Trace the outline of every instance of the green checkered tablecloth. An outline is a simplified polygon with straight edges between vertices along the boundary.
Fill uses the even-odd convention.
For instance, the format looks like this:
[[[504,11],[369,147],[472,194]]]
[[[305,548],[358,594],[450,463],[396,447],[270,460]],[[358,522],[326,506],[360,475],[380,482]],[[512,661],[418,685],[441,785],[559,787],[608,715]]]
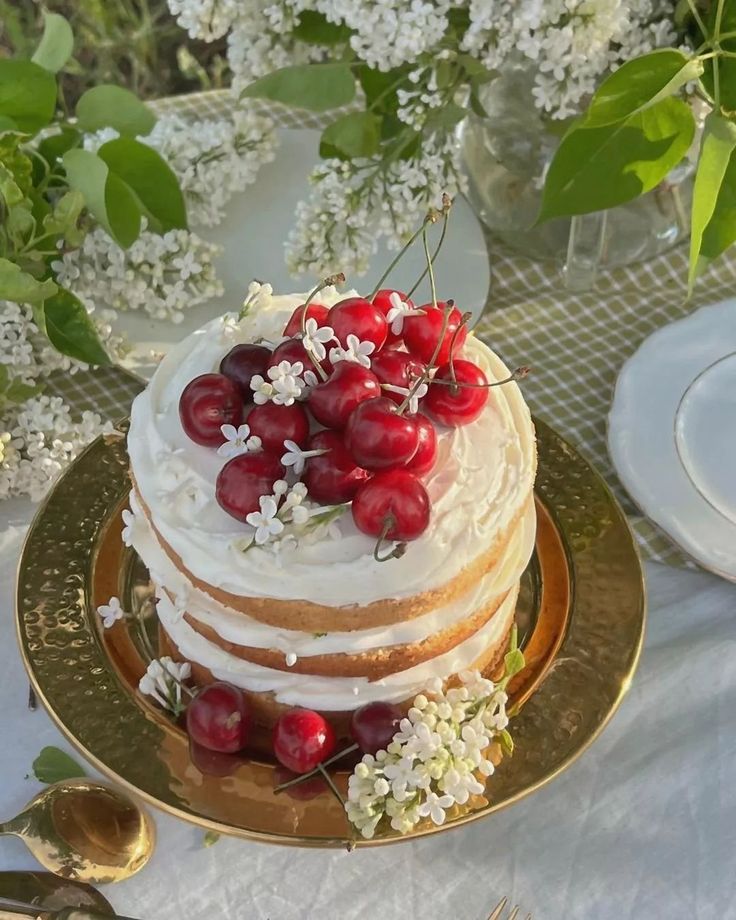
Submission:
[[[492,281],[488,306],[475,331],[512,365],[527,364],[535,369],[523,388],[534,413],[557,429],[600,469],[627,511],[645,558],[673,565],[692,565],[656,526],[639,514],[617,479],[606,449],[606,423],[615,381],[622,364],[655,329],[681,317],[697,307],[726,298],[736,292],[736,258],[719,261],[699,280],[693,302],[685,303],[687,252],[683,246],[649,262],[604,273],[593,291],[582,293],[564,291],[558,267],[552,263],[536,262],[510,252],[490,238]],[[77,374],[56,382],[54,389],[80,411],[90,408],[113,420],[125,415],[141,384],[118,367]],[[232,111],[231,96],[225,90],[157,101],[154,106],[159,113],[175,111],[190,117],[217,117]],[[268,113],[284,127],[321,127],[321,118],[271,108]]]

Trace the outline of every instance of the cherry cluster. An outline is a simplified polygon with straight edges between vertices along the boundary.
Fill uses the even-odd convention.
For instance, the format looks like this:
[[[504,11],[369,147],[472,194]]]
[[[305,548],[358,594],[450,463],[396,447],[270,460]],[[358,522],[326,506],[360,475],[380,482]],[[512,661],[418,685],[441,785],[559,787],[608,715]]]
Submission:
[[[360,297],[345,298],[330,308],[312,301],[297,307],[284,329],[285,340],[272,349],[262,344],[237,344],[222,360],[218,373],[203,374],[187,384],[178,406],[183,429],[194,442],[213,447],[222,444],[221,425],[240,425],[246,417],[251,436],[260,437],[261,449],[236,456],[225,465],[217,478],[216,497],[223,509],[239,520],[258,510],[260,497],[271,493],[275,481],[286,476],[282,456],[287,439],[309,453],[302,478],[312,501],[332,505],[350,502],[356,527],[379,540],[404,541],[415,539],[425,531],[430,518],[430,500],[421,479],[434,467],[437,453],[436,423],[451,427],[468,424],[479,416],[488,398],[488,381],[478,365],[455,357],[467,337],[465,318],[451,301],[426,304],[417,308],[402,292],[386,289],[378,291],[371,301]],[[308,389],[305,400],[287,405],[271,401],[251,406],[254,394],[250,381],[287,361],[314,373],[314,385]],[[313,330],[328,327],[341,349],[369,342],[369,361],[342,360],[332,363],[327,354],[317,359],[314,348],[305,348],[305,330],[308,319]],[[405,308],[399,328],[387,318],[397,295]]]
[[[274,726],[272,740],[274,754],[279,763],[294,774],[302,775],[318,769],[330,758],[337,759],[354,750],[372,754],[387,747],[398,728],[403,713],[397,706],[383,702],[372,702],[352,712],[350,730],[354,744],[351,748],[341,751],[335,758],[336,734],[329,722],[319,712],[299,707],[290,708],[283,712]],[[195,750],[202,749],[209,752],[230,755],[243,751],[250,743],[255,723],[248,703],[240,689],[229,683],[218,681],[203,687],[192,700],[186,710],[187,731]],[[207,763],[207,759],[200,756],[200,762]]]

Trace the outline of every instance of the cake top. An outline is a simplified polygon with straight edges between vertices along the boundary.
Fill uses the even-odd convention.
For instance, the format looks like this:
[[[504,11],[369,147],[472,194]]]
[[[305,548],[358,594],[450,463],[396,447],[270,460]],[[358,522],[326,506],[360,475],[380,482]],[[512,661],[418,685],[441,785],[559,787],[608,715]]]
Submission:
[[[310,302],[305,294],[274,296],[269,285],[252,284],[244,310],[213,320],[170,351],[133,407],[129,446],[134,483],[154,527],[196,578],[236,595],[311,600],[336,607],[406,596],[447,582],[504,534],[521,513],[531,491],[535,465],[534,435],[529,413],[515,382],[489,387],[512,376],[499,357],[467,331],[465,319],[451,302],[415,306],[401,291],[379,291],[372,301],[326,286]]]

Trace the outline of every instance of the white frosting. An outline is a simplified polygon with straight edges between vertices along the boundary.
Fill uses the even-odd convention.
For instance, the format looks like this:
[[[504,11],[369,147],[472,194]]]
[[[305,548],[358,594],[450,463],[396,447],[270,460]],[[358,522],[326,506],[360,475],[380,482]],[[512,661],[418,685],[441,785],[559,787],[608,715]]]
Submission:
[[[534,547],[536,516],[532,501],[497,564],[467,593],[450,603],[419,617],[397,624],[347,632],[333,632],[317,637],[311,633],[276,628],[222,605],[196,588],[173,563],[158,542],[133,493],[130,502],[134,517],[130,538],[130,543],[147,566],[157,587],[164,587],[173,598],[177,611],[185,611],[199,622],[211,628],[224,640],[240,646],[281,650],[287,657],[287,665],[293,665],[297,657],[301,658],[320,655],[345,653],[354,654],[388,646],[420,642],[470,616],[495,597],[502,597],[517,583],[528,562]]]
[[[304,301],[304,294],[275,297],[238,324],[215,319],[173,348],[162,361],[149,386],[133,403],[128,445],[133,475],[156,528],[195,578],[236,595],[308,600],[330,606],[364,605],[381,599],[409,597],[447,583],[507,529],[531,494],[535,464],[534,434],[529,413],[516,383],[491,389],[487,406],[479,419],[466,427],[439,430],[439,455],[435,470],[424,479],[433,505],[429,529],[411,544],[402,558],[379,563],[372,558],[374,540],[358,532],[349,513],[339,519],[340,539],[300,545],[287,559],[269,549],[255,548],[244,554],[239,548],[246,527],[220,509],[214,497],[217,474],[226,461],[213,450],[193,443],[184,433],[178,415],[179,396],[188,382],[200,374],[217,370],[221,358],[233,345],[260,337],[277,339],[295,306]],[[470,335],[463,354],[481,366],[489,379],[502,379],[509,371],[494,352]],[[318,297],[328,305],[351,294],[331,290]]]
[[[351,710],[372,701],[400,702],[413,696],[425,688],[431,678],[437,676],[444,678],[473,666],[487,649],[501,640],[513,621],[518,587],[512,590],[497,612],[480,630],[448,652],[408,669],[371,682],[364,678],[322,677],[272,669],[239,659],[205,639],[184,620],[166,594],[161,593],[158,602],[158,612],[161,623],[184,657],[208,668],[216,678],[253,692],[273,692],[277,701],[286,705],[300,705],[324,711]]]

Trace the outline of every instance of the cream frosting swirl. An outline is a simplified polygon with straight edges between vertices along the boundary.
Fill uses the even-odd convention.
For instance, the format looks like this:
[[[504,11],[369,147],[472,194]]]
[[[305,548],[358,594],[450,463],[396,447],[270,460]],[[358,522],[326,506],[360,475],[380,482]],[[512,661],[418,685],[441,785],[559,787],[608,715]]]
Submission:
[[[286,556],[261,547],[241,552],[245,526],[225,513],[215,500],[215,480],[226,460],[210,449],[192,443],[184,433],[178,415],[179,396],[187,383],[200,374],[216,371],[223,356],[234,345],[261,337],[277,341],[289,316],[305,295],[263,297],[259,309],[239,322],[231,316],[212,321],[174,347],[163,359],[147,388],[134,401],[128,443],[132,474],[157,531],[197,579],[235,595],[311,601],[328,606],[362,605],[383,599],[409,597],[447,583],[508,530],[531,495],[536,460],[533,424],[516,383],[492,389],[481,417],[469,425],[453,429],[438,427],[439,455],[434,469],[424,480],[433,505],[430,526],[420,538],[410,543],[404,557],[379,563],[373,559],[373,540],[358,531],[348,513],[339,519],[340,539],[300,545]],[[470,335],[462,355],[477,363],[492,381],[508,376],[508,369],[489,348]],[[318,298],[328,305],[351,294],[327,290]]]

